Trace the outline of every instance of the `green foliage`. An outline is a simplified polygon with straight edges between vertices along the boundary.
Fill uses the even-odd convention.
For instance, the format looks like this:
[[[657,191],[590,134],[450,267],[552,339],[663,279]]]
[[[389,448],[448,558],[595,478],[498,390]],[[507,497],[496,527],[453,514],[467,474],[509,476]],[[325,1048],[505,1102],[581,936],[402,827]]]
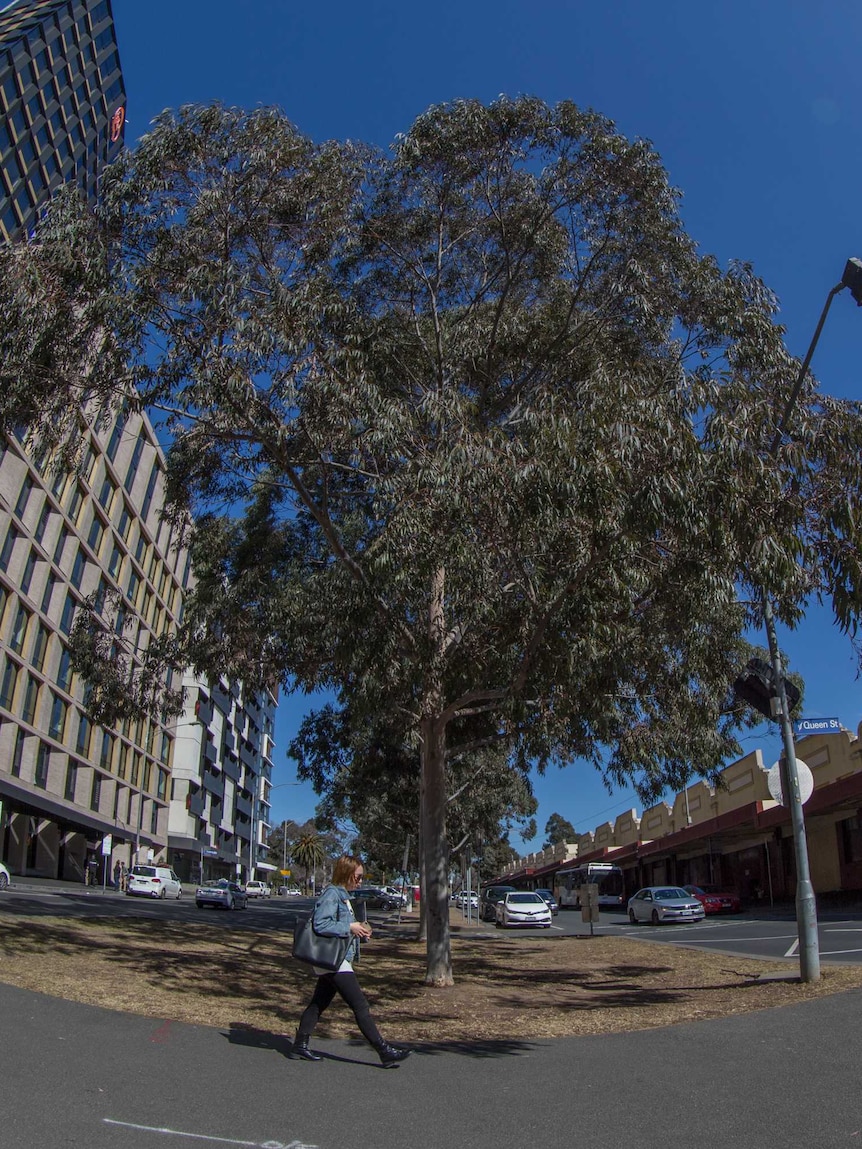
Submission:
[[[572,824],[558,813],[555,812],[551,815],[546,824],[544,832],[546,836],[546,840],[542,848],[546,849],[558,844],[574,842],[577,838],[577,834]]]
[[[744,263],[723,271],[687,237],[660,159],[646,141],[627,141],[599,114],[521,96],[484,105],[468,99],[428,110],[386,155],[353,144],[312,144],[274,109],[185,108],[164,115],[106,179],[98,220],[66,203],[26,248],[0,252],[0,380],[15,386],[3,418],[38,418],[29,391],[61,426],[82,394],[95,406],[129,396],[166,419],[172,497],[178,523],[189,511],[197,581],[177,644],[193,665],[208,672],[345,692],[352,730],[390,714],[420,747],[426,859],[436,978],[445,982],[446,741],[477,721],[485,744],[509,747],[505,770],[587,758],[612,782],[634,783],[646,799],[692,773],[711,774],[739,750],[737,735],[753,718],[728,703],[729,685],[750,656],[745,628],[759,623],[763,586],[780,620],[793,626],[813,596],[831,599],[837,621],[853,636],[862,610],[860,514],[862,426],[858,405],[825,400],[809,376],[775,452],[771,450],[798,368],[783,346],[774,297]]]

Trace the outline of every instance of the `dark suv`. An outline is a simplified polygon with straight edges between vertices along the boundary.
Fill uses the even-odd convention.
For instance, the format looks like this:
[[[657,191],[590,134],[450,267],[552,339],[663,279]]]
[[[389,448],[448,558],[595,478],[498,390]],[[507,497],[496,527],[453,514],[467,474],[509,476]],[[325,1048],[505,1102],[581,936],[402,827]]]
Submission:
[[[506,893],[513,892],[516,887],[509,885],[492,885],[482,891],[479,907],[479,916],[482,921],[496,921],[496,906],[502,900]]]

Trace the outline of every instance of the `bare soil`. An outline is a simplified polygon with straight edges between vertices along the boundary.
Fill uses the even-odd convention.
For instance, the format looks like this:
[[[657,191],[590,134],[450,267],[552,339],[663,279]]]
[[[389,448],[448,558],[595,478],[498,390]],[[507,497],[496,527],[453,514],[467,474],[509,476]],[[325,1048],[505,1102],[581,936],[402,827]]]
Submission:
[[[441,990],[424,986],[424,944],[412,938],[378,936],[367,948],[358,972],[382,1030],[389,1039],[421,1043],[502,1042],[637,1030],[779,1006],[862,985],[862,966],[826,967],[821,982],[804,986],[794,979],[795,966],[616,937],[544,938],[476,937],[476,931],[462,930],[452,939],[456,986]],[[0,927],[0,981],[63,998],[156,1018],[281,1035],[292,1032],[314,984],[313,974],[291,958],[288,932],[233,931],[207,921],[180,923],[133,919],[18,918],[8,915]],[[319,1036],[348,1037],[356,1032],[348,1009],[336,1002],[320,1023]]]

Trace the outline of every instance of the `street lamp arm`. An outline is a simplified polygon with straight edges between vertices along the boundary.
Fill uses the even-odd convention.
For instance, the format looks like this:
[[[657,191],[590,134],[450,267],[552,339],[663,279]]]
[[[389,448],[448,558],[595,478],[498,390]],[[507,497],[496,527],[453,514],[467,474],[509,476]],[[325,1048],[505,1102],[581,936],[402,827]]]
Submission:
[[[773,440],[768,451],[775,456],[789,418],[800,392],[823,328],[827,316],[833,300],[848,284],[843,280],[830,290],[813,336],[780,420]]]

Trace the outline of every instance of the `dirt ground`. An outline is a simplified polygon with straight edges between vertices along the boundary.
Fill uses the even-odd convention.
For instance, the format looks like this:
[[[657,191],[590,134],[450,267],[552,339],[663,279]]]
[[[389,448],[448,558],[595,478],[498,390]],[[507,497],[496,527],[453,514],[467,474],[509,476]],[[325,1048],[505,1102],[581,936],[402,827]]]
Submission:
[[[358,972],[384,1035],[393,1040],[420,1043],[501,1042],[626,1031],[710,1018],[786,1004],[862,985],[862,966],[825,967],[821,982],[807,986],[790,979],[797,967],[615,937],[545,938],[475,937],[468,930],[453,937],[454,989],[424,987],[424,944],[410,937],[378,937],[368,945]],[[145,920],[3,917],[0,921],[0,981],[63,998],[161,1019],[280,1034],[291,1033],[314,984],[313,974],[290,957],[290,933],[231,931],[206,919],[191,924]],[[319,1036],[348,1037],[355,1033],[351,1014],[337,1002],[320,1022]]]

